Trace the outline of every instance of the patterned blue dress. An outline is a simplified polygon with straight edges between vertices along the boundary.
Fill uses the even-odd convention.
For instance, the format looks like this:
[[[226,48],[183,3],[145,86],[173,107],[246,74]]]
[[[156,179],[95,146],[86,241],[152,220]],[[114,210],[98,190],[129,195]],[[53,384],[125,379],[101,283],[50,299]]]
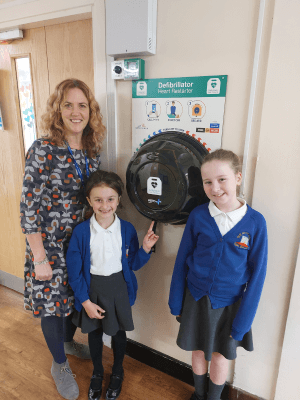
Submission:
[[[67,247],[74,227],[83,220],[82,213],[84,206],[84,193],[81,181],[67,147],[59,147],[44,138],[35,141],[29,149],[26,161],[20,208],[21,216],[21,226],[24,234],[29,234],[41,232],[44,247],[51,266],[53,270],[53,278],[48,281],[36,281],[35,276],[32,253],[29,245],[26,240],[25,263],[24,306],[26,310],[32,310],[35,317],[56,316],[68,316],[73,310],[74,297],[72,290],[69,286],[65,258]],[[81,150],[71,150],[82,172],[84,179],[86,179],[86,167],[85,156]],[[90,173],[100,168],[100,155],[93,158],[88,159]]]

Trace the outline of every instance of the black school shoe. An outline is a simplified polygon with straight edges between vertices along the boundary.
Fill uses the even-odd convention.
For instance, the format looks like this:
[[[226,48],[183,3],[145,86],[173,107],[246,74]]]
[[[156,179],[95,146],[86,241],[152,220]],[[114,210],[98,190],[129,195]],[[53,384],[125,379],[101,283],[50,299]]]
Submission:
[[[103,376],[99,375],[93,375],[91,379],[91,380],[88,393],[88,400],[100,400],[102,392],[102,386]]]
[[[106,400],[114,400],[118,398],[121,392],[122,384],[124,378],[124,374],[120,375],[112,374],[110,378],[110,382],[108,388],[106,392]]]

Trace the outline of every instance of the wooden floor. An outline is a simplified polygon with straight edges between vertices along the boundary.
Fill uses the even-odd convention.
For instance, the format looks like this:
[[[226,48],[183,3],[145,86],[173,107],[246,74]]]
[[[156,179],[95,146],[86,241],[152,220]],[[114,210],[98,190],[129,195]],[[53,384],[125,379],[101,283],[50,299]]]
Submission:
[[[26,400],[45,400],[62,399],[57,391],[50,372],[52,357],[45,343],[40,326],[40,320],[33,318],[30,312],[23,310],[23,298],[21,294],[0,285],[0,400],[9,400],[19,399]],[[119,398],[121,400],[188,400],[193,392],[192,387],[163,373],[145,365],[125,355],[124,365],[125,375],[122,392]],[[92,362],[88,360],[81,360],[73,356],[68,356],[69,362],[79,387],[80,393],[79,400],[87,399],[87,395],[92,369]],[[111,349],[104,346],[103,363],[105,370],[103,392],[105,393],[109,380],[113,358]],[[80,334],[79,329],[74,339],[87,344],[87,335]]]

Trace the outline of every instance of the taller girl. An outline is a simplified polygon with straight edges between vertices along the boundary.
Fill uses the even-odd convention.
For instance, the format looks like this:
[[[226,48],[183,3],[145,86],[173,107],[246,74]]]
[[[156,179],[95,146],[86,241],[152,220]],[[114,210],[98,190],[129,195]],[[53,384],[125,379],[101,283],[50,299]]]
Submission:
[[[195,386],[191,400],[219,400],[226,380],[228,369],[228,360],[236,359],[236,349],[240,346],[249,351],[253,350],[251,326],[256,313],[266,275],[267,257],[267,229],[264,217],[247,205],[245,200],[237,197],[237,188],[241,183],[242,178],[240,161],[237,155],[230,151],[219,149],[205,156],[201,169],[201,173],[205,192],[210,202],[194,209],[189,216],[178,252],[172,279],[169,302],[171,313],[180,317],[181,324],[177,340],[178,346],[187,351],[192,351],[192,364]],[[208,394],[206,388],[208,361],[211,361]]]

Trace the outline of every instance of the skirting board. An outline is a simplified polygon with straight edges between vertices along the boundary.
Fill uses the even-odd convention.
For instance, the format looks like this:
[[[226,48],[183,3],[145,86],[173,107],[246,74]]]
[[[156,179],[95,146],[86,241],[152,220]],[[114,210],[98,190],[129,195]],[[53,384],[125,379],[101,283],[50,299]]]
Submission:
[[[144,345],[127,338],[126,354],[131,357],[139,361],[156,369],[193,386],[194,384],[191,366],[150,348]],[[226,383],[222,393],[221,399],[224,400],[264,400],[263,399],[252,395],[232,386],[232,385]]]
[[[16,291],[23,294],[24,292],[24,280],[21,278],[15,276],[6,272],[0,270],[0,284]]]

